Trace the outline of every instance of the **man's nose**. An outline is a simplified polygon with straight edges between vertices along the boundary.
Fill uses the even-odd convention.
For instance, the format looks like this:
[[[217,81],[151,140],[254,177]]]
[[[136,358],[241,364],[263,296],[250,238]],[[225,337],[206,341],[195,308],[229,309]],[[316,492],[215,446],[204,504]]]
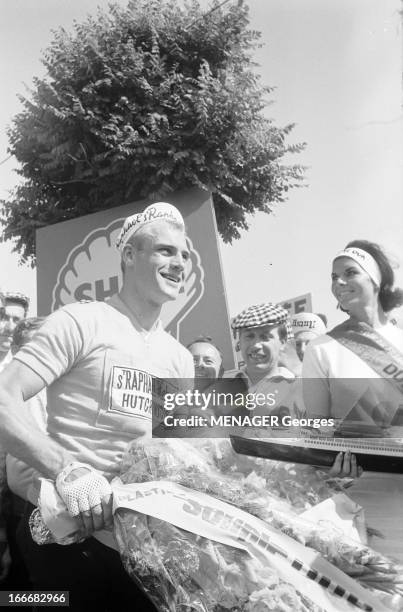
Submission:
[[[11,319],[7,321],[4,328],[6,332],[10,334],[13,333],[17,323]]]
[[[172,257],[171,261],[171,265],[177,270],[182,272],[185,268],[185,261],[181,253],[178,253]]]
[[[262,346],[262,340],[258,339],[254,339],[251,343],[251,348],[254,349],[260,349]]]
[[[308,343],[308,341],[303,341],[299,346],[299,351],[303,354],[305,353]]]

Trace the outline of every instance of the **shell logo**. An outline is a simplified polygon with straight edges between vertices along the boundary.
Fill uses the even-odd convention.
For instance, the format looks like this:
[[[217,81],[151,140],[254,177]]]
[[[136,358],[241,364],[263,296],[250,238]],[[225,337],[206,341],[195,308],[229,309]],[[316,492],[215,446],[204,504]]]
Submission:
[[[73,249],[69,253],[66,261],[59,272],[52,296],[52,311],[64,305],[81,300],[95,300],[102,301],[119,292],[122,282],[122,275],[120,269],[120,255],[115,246],[124,219],[117,219],[106,227],[97,229],[89,233],[83,241]],[[177,299],[164,304],[161,315],[165,329],[179,339],[181,323],[200,300],[204,293],[204,272],[199,253],[194,247],[191,240],[187,237],[187,242],[190,253],[190,257],[188,267],[185,271],[185,279]]]

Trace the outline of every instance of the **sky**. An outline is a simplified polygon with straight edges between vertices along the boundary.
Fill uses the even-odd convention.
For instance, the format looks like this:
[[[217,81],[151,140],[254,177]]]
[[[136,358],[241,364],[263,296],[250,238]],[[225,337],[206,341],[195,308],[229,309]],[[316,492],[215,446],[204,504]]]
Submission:
[[[231,245],[220,244],[229,309],[231,317],[250,304],[268,301],[280,301],[311,292],[314,311],[327,313],[331,326],[343,319],[330,292],[330,272],[332,257],[352,239],[363,238],[379,242],[401,267],[396,270],[397,284],[403,287],[402,108],[402,31],[399,0],[249,0],[251,27],[261,32],[263,47],[257,50],[255,56],[263,83],[275,87],[267,113],[277,125],[297,124],[290,138],[291,142],[307,142],[306,150],[289,161],[307,166],[306,187],[291,191],[287,202],[276,206],[274,215],[259,213],[251,219],[249,231]],[[0,0],[2,18],[0,28],[0,75],[2,86],[0,117],[0,197],[7,198],[7,193],[19,180],[14,159],[8,161],[6,127],[20,107],[16,95],[25,92],[33,77],[44,75],[39,56],[52,38],[50,30],[61,25],[68,29],[75,18],[79,21],[98,6],[108,6],[104,0]],[[31,314],[35,314],[36,292],[36,271],[20,265],[9,243],[0,244],[0,286],[4,290],[22,290],[32,298]]]

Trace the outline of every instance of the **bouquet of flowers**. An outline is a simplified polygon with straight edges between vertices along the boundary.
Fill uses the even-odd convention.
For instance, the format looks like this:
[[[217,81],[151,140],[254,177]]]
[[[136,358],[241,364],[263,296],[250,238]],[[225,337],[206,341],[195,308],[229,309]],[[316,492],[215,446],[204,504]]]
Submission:
[[[338,478],[328,481],[312,467],[290,465],[238,455],[233,450],[228,440],[158,440],[144,443],[132,442],[122,461],[121,480],[124,484],[167,481],[207,495],[242,510],[319,552],[335,566],[351,576],[359,577],[363,585],[373,587],[380,577],[379,586],[392,593],[400,593],[399,567],[369,548],[307,521],[300,516],[301,512],[344,488]],[[271,610],[317,610],[318,606],[283,577],[274,567],[263,566],[247,553],[207,539],[154,517],[124,509],[118,509],[115,516],[116,528],[115,533],[126,569],[134,577],[139,579],[162,612],[177,612],[184,610],[199,610],[205,612],[265,612]]]
[[[281,612],[301,612],[314,611],[319,612],[320,608],[291,585],[281,578],[274,567],[264,567],[246,552],[208,539],[178,528],[167,522],[128,510],[118,510],[116,518],[116,536],[124,565],[129,574],[144,588],[160,612],[198,611],[203,612],[268,612],[269,610]]]
[[[280,463],[238,455],[233,450],[228,440],[197,440],[155,439],[132,442],[123,458],[120,478],[112,483],[115,503],[114,533],[123,563],[130,576],[147,592],[160,612],[261,612],[278,611],[347,612],[358,608],[370,611],[403,610],[401,568],[364,545],[349,539],[338,532],[306,520],[300,514],[344,488],[339,480],[328,481],[313,468]],[[31,521],[31,530],[39,544],[54,541],[42,523],[37,510]],[[390,592],[386,600],[375,588]],[[61,543],[69,543],[75,539],[73,535]]]
[[[366,545],[347,537],[328,522],[317,524],[304,519],[301,513],[318,504],[336,493],[343,492],[351,485],[351,479],[332,477],[328,477],[327,473],[310,466],[262,459],[236,454],[227,440],[217,440],[212,455],[216,469],[226,474],[241,474],[245,482],[254,483],[260,491],[269,491],[284,502],[281,506],[272,504],[270,511],[267,506],[263,511],[251,507],[249,511],[253,514],[257,511],[257,515],[293,538],[321,553],[328,560],[350,576],[354,577],[365,586],[403,595],[403,570],[402,566]]]

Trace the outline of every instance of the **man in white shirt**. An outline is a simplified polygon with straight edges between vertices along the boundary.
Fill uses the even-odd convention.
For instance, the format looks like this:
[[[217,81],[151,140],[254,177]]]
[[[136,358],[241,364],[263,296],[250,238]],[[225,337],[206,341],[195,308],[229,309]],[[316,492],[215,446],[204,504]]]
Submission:
[[[326,334],[326,327],[321,317],[316,314],[308,312],[302,312],[292,316],[291,321],[293,333],[295,340],[295,345],[297,354],[300,361],[303,361],[306,349],[310,341],[321,335]]]
[[[70,590],[70,609],[76,611],[122,609],[148,610],[153,608],[146,598],[140,594],[123,570],[110,529],[112,522],[112,501],[110,479],[119,472],[120,457],[131,439],[150,436],[152,411],[152,377],[193,378],[194,370],[191,354],[162,328],[159,318],[163,304],[178,297],[189,258],[183,219],[179,211],[168,203],[157,203],[126,219],[117,242],[123,273],[123,287],[119,294],[108,301],[70,304],[51,314],[30,343],[23,348],[0,376],[0,417],[3,423],[0,439],[8,451],[54,482],[71,515],[75,517],[88,537],[82,544],[36,546],[29,537],[27,523],[20,539],[35,590]],[[17,413],[23,402],[47,386],[47,435],[36,432],[34,437]]]
[[[249,306],[232,320],[232,328],[238,336],[240,349],[245,366],[237,375],[246,381],[249,393],[269,396],[267,403],[263,405],[259,403],[253,408],[253,415],[268,414],[281,417],[289,415],[297,417],[303,413],[301,388],[298,380],[292,372],[279,364],[281,353],[284,346],[292,336],[288,313],[283,307],[270,303]],[[255,430],[252,434],[264,436],[268,434],[267,429]]]

